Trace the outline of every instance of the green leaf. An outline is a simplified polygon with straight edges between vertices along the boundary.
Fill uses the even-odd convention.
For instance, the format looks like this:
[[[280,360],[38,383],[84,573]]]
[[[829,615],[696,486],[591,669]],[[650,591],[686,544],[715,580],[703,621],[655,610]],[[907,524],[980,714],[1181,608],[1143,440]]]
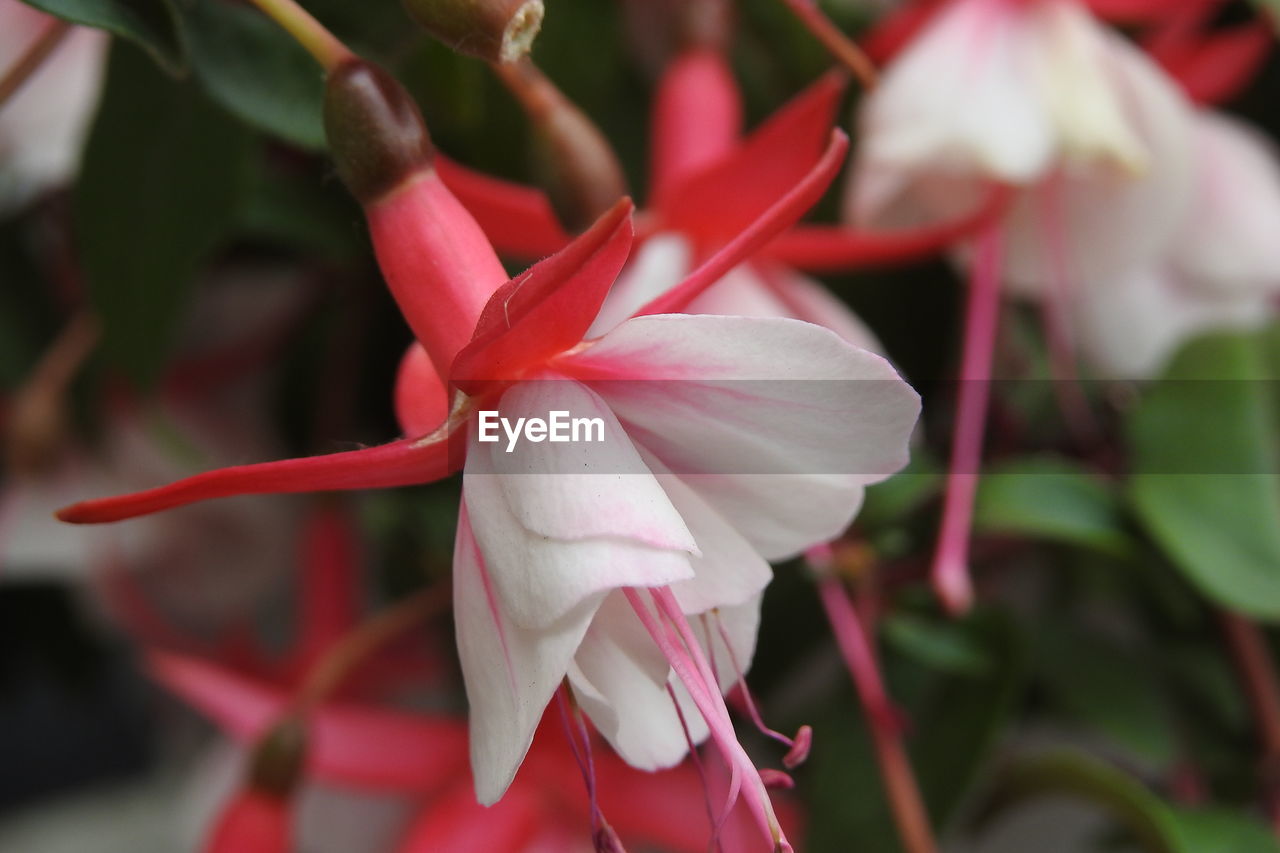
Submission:
[[[1088,801],[1109,812],[1148,853],[1201,853],[1219,850],[1216,846],[1192,848],[1186,844],[1177,818],[1171,808],[1135,780],[1101,761],[1073,752],[1059,751],[1017,761],[1006,767],[995,783],[993,796],[979,821],[984,824],[997,814],[1040,796],[1053,795],[1067,796]]]
[[[173,3],[169,0],[24,0],[28,5],[77,24],[105,30],[130,41],[143,48],[170,73],[179,73],[185,66],[185,50]]]
[[[884,619],[882,629],[886,642],[898,652],[926,665],[945,672],[968,675],[982,675],[991,670],[992,662],[979,643],[963,627],[951,622],[931,621],[908,612],[896,612]]]
[[[1190,851],[1212,851],[1216,853],[1280,853],[1280,844],[1272,833],[1260,822],[1238,813],[1219,809],[1194,811],[1178,811],[1173,814],[1185,848]]]
[[[1220,334],[1197,340],[1178,354],[1163,380],[1148,390],[1127,423],[1134,463],[1129,495],[1140,521],[1171,560],[1202,593],[1222,605],[1267,621],[1280,619],[1280,493],[1275,473],[1275,404],[1267,382],[1256,381],[1265,374],[1266,363],[1258,336],[1251,334]]]
[[[242,128],[210,105],[193,86],[166,79],[135,50],[117,44],[112,51],[101,110],[90,136],[73,203],[79,253],[88,279],[90,297],[104,324],[104,352],[137,383],[153,383],[162,368],[190,284],[204,258],[215,247],[230,222],[248,173],[250,139]]]
[[[323,72],[312,57],[278,25],[255,9],[218,0],[185,0],[180,10],[194,72],[213,99],[248,124],[297,145],[313,149],[323,148],[325,141],[322,122]]]
[[[1124,556],[1132,552],[1132,543],[1123,528],[1120,502],[1105,481],[1065,458],[1046,456],[1020,459],[997,467],[982,476],[976,500],[974,519],[975,527],[989,532],[1006,533],[1036,537],[1092,549],[1116,556]]]
[[[1054,703],[1072,717],[1114,741],[1146,761],[1167,769],[1175,760],[1178,752],[1178,741],[1166,697],[1152,662],[1096,634],[1065,626],[1042,629],[1037,669]]]

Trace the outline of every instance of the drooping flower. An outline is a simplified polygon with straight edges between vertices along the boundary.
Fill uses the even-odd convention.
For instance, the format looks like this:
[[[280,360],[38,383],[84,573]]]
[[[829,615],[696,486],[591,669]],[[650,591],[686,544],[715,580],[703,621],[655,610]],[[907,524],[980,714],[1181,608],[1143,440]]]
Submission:
[[[1196,115],[1195,198],[1182,225],[1160,259],[1108,279],[1082,282],[1072,299],[1073,322],[1082,354],[1100,375],[1119,378],[1147,378],[1156,375],[1178,345],[1193,335],[1214,329],[1258,327],[1274,316],[1280,288],[1280,246],[1274,238],[1280,231],[1280,164],[1270,143],[1241,121],[1205,110]]]
[[[102,83],[108,37],[101,31],[78,27],[67,29],[65,24],[17,0],[0,0],[0,70],[10,71],[35,51],[52,48],[0,108],[0,212],[11,210],[45,189],[66,183],[76,171],[84,138]]]
[[[432,168],[426,132],[410,99],[391,78],[364,63],[350,62],[331,74],[327,125],[340,172],[366,208],[380,264],[416,338],[398,377],[397,397],[408,439],[366,450],[214,471],[143,493],[74,505],[61,514],[69,522],[111,521],[224,495],[394,486],[440,479],[465,460],[464,497],[455,556],[455,595],[459,648],[471,708],[472,764],[479,801],[494,803],[511,784],[549,699],[566,679],[603,734],[634,764],[651,768],[673,763],[704,733],[712,735],[761,831],[777,846],[788,847],[759,775],[735,738],[721,691],[741,677],[752,652],[759,593],[770,578],[766,559],[787,557],[841,532],[856,512],[865,487],[902,467],[919,400],[885,361],[818,327],[795,320],[673,315],[799,216],[824,190],[841,163],[846,143],[837,132],[813,168],[786,186],[688,277],[599,339],[587,335],[632,246],[631,204],[624,200],[565,248],[506,283],[493,249]],[[481,441],[478,411],[515,419],[558,410],[601,422],[600,445],[526,441],[510,450]],[[685,732],[677,707],[697,710]]]

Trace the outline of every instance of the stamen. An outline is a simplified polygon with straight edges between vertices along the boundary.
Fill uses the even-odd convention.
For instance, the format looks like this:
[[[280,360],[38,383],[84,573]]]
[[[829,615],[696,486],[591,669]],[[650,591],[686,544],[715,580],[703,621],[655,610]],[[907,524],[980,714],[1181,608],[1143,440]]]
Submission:
[[[973,593],[968,563],[968,553],[974,500],[978,481],[989,396],[993,353],[999,313],[999,285],[1002,248],[1001,231],[993,225],[979,237],[973,273],[969,288],[957,415],[939,542],[932,570],[933,585],[944,607],[953,615],[962,615],[972,606]]]
[[[558,706],[562,724],[573,755],[583,777],[589,800],[589,810],[593,843],[597,853],[624,853],[624,848],[616,833],[604,816],[598,801],[598,786],[589,732],[579,706],[566,679],[557,692]]]
[[[718,611],[712,611],[710,618],[715,624],[720,638],[727,652],[736,677],[736,684],[742,697],[750,718],[761,733],[787,746],[789,750],[783,760],[784,765],[789,769],[794,769],[806,760],[812,744],[812,728],[807,725],[802,726],[794,739],[767,726],[763,719],[753,695],[745,679],[744,671],[738,660]],[[701,616],[705,627],[707,619],[707,613]],[[712,648],[709,636],[706,647]],[[713,651],[711,657],[714,665],[715,656]]]
[[[712,736],[734,775],[741,773],[743,778],[753,782],[744,786],[746,801],[760,827],[778,849],[789,853],[793,850],[781,828],[764,784],[756,768],[737,739],[720,691],[711,687],[709,666],[699,644],[669,588],[649,589],[649,597],[667,624],[666,631],[635,588],[625,590],[629,603],[684,685],[707,723]]]
[[[723,853],[720,837],[725,817],[717,818],[715,807],[712,801],[707,773],[691,734],[684,713],[673,686],[668,682],[667,690],[686,741],[691,761],[699,777],[703,788],[709,823],[712,830],[710,849],[719,853]],[[724,814],[728,814],[727,809]]]

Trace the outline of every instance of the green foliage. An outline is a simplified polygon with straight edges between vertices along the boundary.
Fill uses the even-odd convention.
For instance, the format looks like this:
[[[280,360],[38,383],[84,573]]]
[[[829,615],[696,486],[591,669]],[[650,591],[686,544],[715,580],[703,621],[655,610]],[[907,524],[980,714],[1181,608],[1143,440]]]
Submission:
[[[186,49],[173,0],[22,0],[31,6],[77,24],[102,29],[134,43],[143,49],[168,70],[176,73],[185,67]]]
[[[1217,334],[1195,341],[1178,354],[1162,379],[1147,391],[1127,422],[1133,472],[1128,494],[1138,518],[1173,563],[1203,594],[1222,605],[1269,621],[1280,618],[1280,487],[1276,474],[1276,411],[1270,384],[1262,380],[1268,369],[1257,334]]]
[[[118,45],[112,52],[101,109],[89,141],[75,198],[75,221],[79,252],[94,307],[104,322],[106,355],[138,384],[154,383],[164,365],[187,294],[204,261],[225,235],[245,188],[252,145],[244,130],[207,102],[190,83],[178,83],[163,76],[133,48]]]

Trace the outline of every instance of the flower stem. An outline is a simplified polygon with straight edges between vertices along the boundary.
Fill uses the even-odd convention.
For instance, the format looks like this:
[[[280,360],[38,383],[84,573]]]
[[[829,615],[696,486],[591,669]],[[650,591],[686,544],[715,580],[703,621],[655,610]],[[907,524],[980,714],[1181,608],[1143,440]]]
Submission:
[[[1280,837],[1280,680],[1263,631],[1255,624],[1237,614],[1224,610],[1219,612],[1219,621],[1257,726],[1257,734],[1261,747],[1260,763],[1265,807],[1275,832]]]
[[[66,21],[54,18],[50,21],[43,31],[11,67],[7,69],[0,79],[0,107],[2,107],[43,64],[66,35],[71,31],[72,25]]]
[[[326,71],[330,71],[343,62],[353,58],[353,53],[315,18],[293,0],[249,0],[256,6],[275,21],[309,52]]]
[[[970,530],[978,481],[989,396],[993,354],[998,322],[1001,237],[998,227],[992,226],[979,237],[966,311],[963,352],[955,429],[940,534],[932,571],[933,586],[945,608],[953,615],[961,615],[971,607],[973,594],[968,562]]]
[[[311,670],[294,697],[293,710],[306,710],[322,702],[335,692],[345,678],[375,651],[401,634],[437,614],[446,611],[451,600],[451,592],[448,583],[433,584],[376,615],[335,642]]]
[[[849,598],[841,580],[834,575],[824,574],[817,582],[821,600],[865,711],[886,792],[904,849],[908,853],[936,853],[937,845],[901,735],[901,726],[883,683],[873,650],[864,632],[856,610]]]
[[[874,64],[864,51],[840,31],[838,27],[824,14],[813,0],[783,0],[784,3],[833,57],[859,80],[865,89],[870,90],[877,85],[879,76]]]

